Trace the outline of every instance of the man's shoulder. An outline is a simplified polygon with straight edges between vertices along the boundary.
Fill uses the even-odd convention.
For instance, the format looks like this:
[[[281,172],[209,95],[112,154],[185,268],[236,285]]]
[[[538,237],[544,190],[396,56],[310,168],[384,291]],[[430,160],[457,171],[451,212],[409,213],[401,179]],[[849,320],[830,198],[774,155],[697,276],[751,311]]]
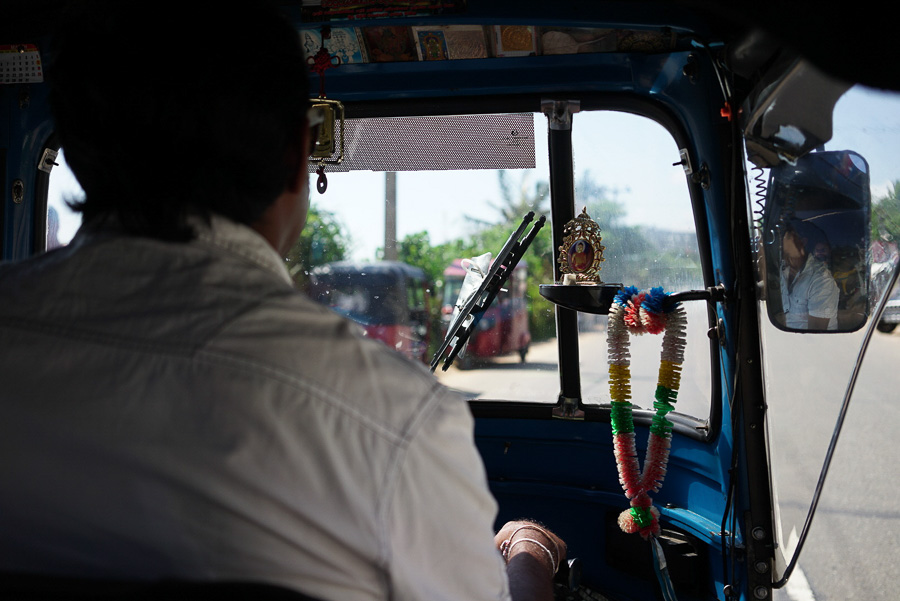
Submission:
[[[424,364],[410,360],[381,342],[367,337],[360,325],[311,300],[300,291],[290,291],[268,298],[255,309],[227,326],[209,344],[204,352],[238,361],[287,387],[318,398],[327,405],[345,409],[394,429],[431,403],[460,399],[442,386]]]
[[[810,275],[817,285],[829,288],[837,288],[837,284],[835,281],[832,273],[826,264],[818,260],[814,260],[809,263],[809,269]]]

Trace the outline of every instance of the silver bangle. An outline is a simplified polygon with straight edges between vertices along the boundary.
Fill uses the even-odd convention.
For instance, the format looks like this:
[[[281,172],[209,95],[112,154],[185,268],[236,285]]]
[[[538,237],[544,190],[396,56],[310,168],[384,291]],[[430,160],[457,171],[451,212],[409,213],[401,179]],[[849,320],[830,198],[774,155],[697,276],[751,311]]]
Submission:
[[[537,531],[544,535],[554,546],[557,558],[561,557],[558,545],[553,537],[543,528],[535,524],[526,524],[517,528],[508,538],[506,542],[509,543],[519,531],[527,529],[532,529]]]
[[[514,546],[519,543],[527,541],[536,545],[549,555],[551,563],[552,571],[554,575],[557,573],[558,567],[557,561],[555,560],[552,552],[543,543],[531,538],[523,537],[508,545],[505,550],[505,555],[508,559],[509,554]],[[506,541],[509,542],[512,537]]]

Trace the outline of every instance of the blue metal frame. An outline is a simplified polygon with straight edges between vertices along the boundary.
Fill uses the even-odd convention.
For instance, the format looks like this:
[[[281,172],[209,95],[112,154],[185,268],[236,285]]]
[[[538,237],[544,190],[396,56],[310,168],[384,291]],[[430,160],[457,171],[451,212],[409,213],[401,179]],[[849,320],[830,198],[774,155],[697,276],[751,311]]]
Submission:
[[[37,167],[46,145],[52,134],[52,124],[47,103],[47,85],[41,83],[0,86],[0,112],[5,115],[8,126],[0,134],[0,145],[6,149],[6,165],[3,198],[7,200],[3,207],[0,258],[11,259],[28,257],[34,250],[35,223],[33,207],[35,198],[44,197],[40,189],[46,184],[41,181],[40,172]],[[25,190],[24,202],[12,203],[11,192],[15,180],[21,180]]]

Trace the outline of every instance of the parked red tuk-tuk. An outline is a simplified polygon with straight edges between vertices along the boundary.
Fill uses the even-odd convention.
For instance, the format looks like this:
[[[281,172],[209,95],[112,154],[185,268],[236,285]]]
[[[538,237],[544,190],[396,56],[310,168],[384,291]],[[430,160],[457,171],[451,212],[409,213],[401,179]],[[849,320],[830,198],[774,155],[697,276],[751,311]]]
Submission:
[[[310,296],[362,325],[367,336],[381,341],[412,359],[425,362],[429,341],[429,327],[428,278],[423,270],[401,262],[387,261],[368,263],[343,261],[330,263],[316,268],[310,274]]]
[[[507,281],[506,288],[499,293],[496,299],[484,313],[468,341],[467,347],[457,360],[457,365],[462,368],[471,367],[473,363],[488,358],[518,353],[522,362],[525,362],[531,340],[527,304],[525,299],[527,268],[524,263],[519,263]],[[451,321],[467,271],[462,259],[456,259],[444,271],[442,314],[442,330],[445,335]]]

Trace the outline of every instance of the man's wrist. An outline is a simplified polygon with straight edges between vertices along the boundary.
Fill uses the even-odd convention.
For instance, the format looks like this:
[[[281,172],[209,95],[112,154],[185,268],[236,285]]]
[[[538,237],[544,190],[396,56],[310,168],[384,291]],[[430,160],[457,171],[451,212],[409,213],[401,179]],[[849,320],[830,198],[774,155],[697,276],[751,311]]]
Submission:
[[[500,545],[500,551],[507,563],[516,555],[520,553],[527,553],[548,567],[551,577],[557,573],[562,557],[559,546],[554,538],[545,530],[535,524],[526,524],[518,527]]]

